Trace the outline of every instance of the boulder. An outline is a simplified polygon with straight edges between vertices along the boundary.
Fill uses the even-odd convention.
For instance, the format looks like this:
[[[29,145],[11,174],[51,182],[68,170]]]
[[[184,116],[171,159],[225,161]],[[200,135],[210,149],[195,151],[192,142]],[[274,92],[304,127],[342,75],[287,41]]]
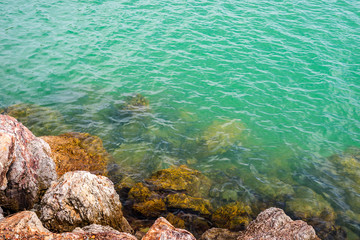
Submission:
[[[259,214],[256,219],[249,224],[246,231],[242,232],[237,239],[239,240],[262,239],[272,240],[283,239],[313,240],[320,240],[316,235],[315,230],[309,225],[305,222],[300,220],[294,221],[284,213],[284,211],[278,208],[269,208]]]
[[[181,166],[165,169],[158,171],[151,176],[151,178],[146,180],[149,183],[155,186],[155,189],[160,190],[169,190],[180,191],[185,192],[191,196],[196,197],[204,197],[208,195],[211,184],[211,181],[199,171],[189,168],[185,165],[181,165]]]
[[[216,226],[222,228],[226,228],[235,231],[243,230],[250,222],[251,220],[251,216],[252,212],[250,207],[245,205],[241,202],[235,202],[226,205],[219,208],[213,213],[212,217],[212,221]]]
[[[101,176],[97,176],[88,172],[83,171],[67,172],[55,183],[47,190],[41,202],[41,220],[47,228],[56,232],[60,232],[71,231],[77,227],[83,227],[92,223],[111,226],[117,230],[125,232],[133,232],[127,221],[123,216],[121,203],[112,183],[107,177]]]
[[[185,230],[176,228],[169,223],[165,218],[161,217],[155,221],[155,222],[146,234],[142,239],[143,240],[159,240],[157,239],[166,240],[195,240],[195,237],[189,232]]]
[[[54,162],[50,156],[51,151],[49,145],[41,139],[36,137],[22,124],[12,117],[5,115],[0,115],[0,205],[4,208],[9,209],[13,211],[17,211],[25,209],[31,209],[39,200],[40,195],[50,186],[51,182],[57,179]]]
[[[23,211],[15,214],[0,221],[0,230],[2,231],[9,230],[15,233],[19,233],[36,234],[34,233],[43,234],[50,234],[50,231],[45,228],[44,227],[39,219],[35,213],[31,211]]]
[[[200,239],[201,240],[232,240],[237,239],[240,234],[240,232],[232,232],[227,229],[219,228],[212,228],[203,233]]]
[[[109,155],[103,146],[102,140],[99,137],[84,133],[71,132],[57,136],[46,136],[40,137],[51,146],[51,156],[56,165],[56,170],[59,176],[62,176],[65,172],[80,170],[88,171],[95,174],[106,175],[107,171],[106,170],[109,158]]]

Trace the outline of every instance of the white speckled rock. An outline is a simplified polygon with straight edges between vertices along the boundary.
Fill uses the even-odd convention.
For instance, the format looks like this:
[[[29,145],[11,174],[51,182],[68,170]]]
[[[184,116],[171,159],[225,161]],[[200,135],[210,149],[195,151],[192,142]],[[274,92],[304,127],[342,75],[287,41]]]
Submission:
[[[245,231],[241,233],[237,240],[275,240],[282,239],[305,240],[320,240],[317,236],[314,229],[309,225],[305,222],[300,220],[293,221],[290,217],[286,215],[282,209],[276,208],[269,208],[259,214],[255,220],[250,223]]]
[[[85,171],[75,171],[66,173],[47,190],[41,202],[41,220],[48,229],[58,232],[72,231],[77,227],[83,227],[93,223],[98,224],[111,226],[117,230],[125,232],[133,232],[127,221],[123,216],[121,203],[112,183],[107,177],[95,175]]]
[[[142,239],[143,240],[160,240],[158,239],[165,240],[196,240],[194,236],[189,232],[183,229],[180,229],[176,228],[168,222],[165,218],[161,217],[155,221],[155,222],[146,234]]]
[[[0,206],[15,211],[26,209],[31,209],[39,200],[39,195],[43,192],[50,186],[51,182],[57,179],[54,162],[49,155],[51,151],[49,145],[41,139],[36,137],[24,126],[14,118],[6,115],[0,115]]]

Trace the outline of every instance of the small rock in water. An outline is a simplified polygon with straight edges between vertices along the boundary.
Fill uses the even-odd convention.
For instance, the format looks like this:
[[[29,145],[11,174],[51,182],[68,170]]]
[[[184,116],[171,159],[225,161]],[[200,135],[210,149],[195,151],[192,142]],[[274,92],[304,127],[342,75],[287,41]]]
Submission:
[[[284,211],[278,208],[269,208],[259,214],[256,219],[249,224],[246,231],[242,232],[237,239],[240,240],[263,239],[275,240],[280,239],[288,239],[311,240],[320,240],[316,235],[315,230],[309,225],[305,222],[300,220],[294,221],[284,213]]]
[[[0,205],[5,209],[9,209],[14,211],[18,211],[24,209],[31,209],[39,200],[39,196],[50,186],[51,182],[57,179],[54,162],[50,156],[51,151],[49,145],[41,139],[36,137],[22,124],[12,117],[5,115],[0,115],[0,198],[1,200]]]
[[[165,218],[161,217],[155,221],[155,222],[146,234],[142,239],[143,240],[159,240],[157,239],[166,240],[196,240],[194,236],[189,232],[185,230],[176,228],[169,223]]]
[[[110,226],[120,231],[129,232],[133,232],[127,221],[123,216],[121,203],[112,183],[109,179],[103,176],[97,176],[88,172],[83,171],[67,172],[55,183],[47,190],[41,202],[41,220],[48,229],[58,232],[71,231],[77,227],[83,227],[92,223]]]

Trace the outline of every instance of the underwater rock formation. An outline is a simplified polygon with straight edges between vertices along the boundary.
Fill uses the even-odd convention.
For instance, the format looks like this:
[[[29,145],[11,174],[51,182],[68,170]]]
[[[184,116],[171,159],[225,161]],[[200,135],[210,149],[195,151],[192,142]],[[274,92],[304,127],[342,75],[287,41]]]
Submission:
[[[163,200],[161,199],[152,199],[144,202],[136,203],[133,205],[133,209],[138,212],[147,217],[156,217],[161,216],[159,215],[167,210],[166,206]]]
[[[143,95],[138,93],[132,96],[129,96],[125,101],[125,102],[122,107],[122,110],[127,111],[141,111],[148,110],[149,106],[149,101]]]
[[[49,155],[51,151],[49,145],[41,139],[36,137],[24,126],[14,118],[6,115],[0,115],[0,205],[5,209],[9,209],[13,211],[17,211],[25,209],[31,209],[39,200],[39,196],[50,186],[51,182],[57,179],[54,162]]]
[[[159,239],[166,240],[195,240],[195,237],[189,232],[185,230],[176,228],[169,223],[165,218],[161,217],[155,221],[155,222],[146,234],[142,239],[143,240],[155,240]]]
[[[251,216],[252,212],[250,207],[240,202],[235,202],[226,205],[219,208],[213,213],[212,217],[212,221],[217,227],[224,228],[235,231],[243,230],[250,222],[251,220]]]
[[[169,194],[166,198],[166,203],[169,208],[186,209],[193,211],[198,212],[203,215],[210,215],[212,210],[211,206],[210,201],[206,200],[202,198],[197,198],[187,195],[183,193],[178,193],[174,194]]]
[[[13,117],[30,129],[34,135],[38,136],[49,135],[54,135],[59,134],[67,131],[67,126],[65,125],[63,116],[58,111],[51,109],[47,107],[43,107],[38,105],[25,103],[19,103],[21,104],[16,104],[3,109],[0,109],[0,113],[8,115]]]
[[[243,131],[245,130],[245,126],[237,119],[232,119],[234,120],[229,120],[215,121],[205,130],[200,140],[204,145],[205,148],[202,154],[206,155],[219,154],[226,152],[229,148],[235,144],[240,144],[244,137]]]
[[[306,222],[300,220],[294,221],[284,213],[284,211],[278,208],[269,208],[259,214],[255,220],[250,223],[245,231],[241,233],[237,240],[265,239],[269,239],[273,240],[280,239],[290,239],[313,240],[320,240],[316,235],[315,230],[311,226],[306,224]]]
[[[88,171],[94,174],[106,175],[107,171],[106,170],[109,158],[109,155],[103,146],[101,139],[97,136],[93,136],[87,133],[70,132],[57,136],[47,136],[39,137],[50,145],[51,151],[51,156],[56,165],[56,170],[60,178],[65,172],[80,170]]]
[[[168,213],[166,217],[166,220],[170,222],[171,224],[177,228],[180,228],[185,229],[185,221],[181,218],[176,215],[175,215],[172,213]]]
[[[48,229],[57,232],[71,231],[77,227],[83,227],[92,223],[110,226],[120,231],[129,232],[133,232],[127,221],[123,216],[121,203],[112,183],[109,179],[103,176],[97,176],[88,172],[83,171],[67,172],[55,183],[47,190],[41,202],[41,220]]]
[[[180,166],[161,170],[153,174],[150,179],[145,180],[149,183],[154,185],[157,190],[166,190],[183,191],[191,196],[196,197],[203,197],[208,195],[211,184],[211,181],[199,171],[189,168],[185,164]]]

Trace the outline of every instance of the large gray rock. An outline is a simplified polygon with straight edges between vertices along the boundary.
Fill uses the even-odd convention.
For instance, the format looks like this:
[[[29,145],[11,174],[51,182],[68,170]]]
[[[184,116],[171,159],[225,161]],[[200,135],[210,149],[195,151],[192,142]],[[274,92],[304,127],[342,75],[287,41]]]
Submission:
[[[142,239],[143,240],[159,240],[157,239],[166,240],[196,240],[194,236],[189,232],[185,230],[176,228],[168,222],[165,218],[161,217],[155,221],[155,222],[146,234]]]
[[[6,115],[0,115],[0,206],[15,211],[26,209],[31,209],[39,200],[39,196],[50,186],[51,182],[57,179],[54,162],[49,155],[51,151],[49,145],[41,139],[36,137],[24,126],[14,118]]]
[[[282,209],[276,208],[269,208],[259,214],[256,219],[249,224],[246,231],[242,232],[237,239],[240,240],[253,240],[257,239],[259,240],[263,239],[270,240],[286,239],[303,240],[320,240],[316,235],[315,230],[309,225],[305,222],[300,220],[293,221],[291,218],[286,215]]]
[[[55,183],[47,190],[41,202],[41,220],[48,229],[58,232],[72,231],[77,227],[83,227],[92,224],[108,225],[120,231],[127,232],[133,232],[127,221],[123,216],[121,203],[112,183],[107,177],[95,175],[85,171],[67,172]]]

